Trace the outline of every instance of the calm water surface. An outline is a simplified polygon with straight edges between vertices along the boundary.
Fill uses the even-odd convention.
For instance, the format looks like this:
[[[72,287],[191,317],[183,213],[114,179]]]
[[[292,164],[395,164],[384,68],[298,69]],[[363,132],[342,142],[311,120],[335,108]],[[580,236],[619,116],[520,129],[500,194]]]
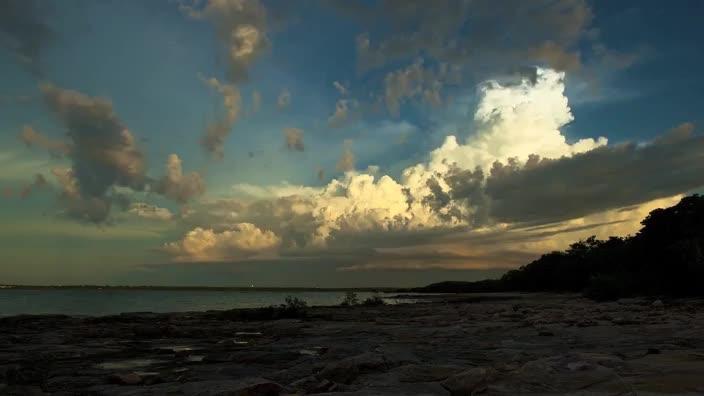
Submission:
[[[110,315],[119,313],[140,311],[159,312],[199,311],[259,307],[282,304],[288,295],[305,300],[310,305],[335,305],[340,303],[345,295],[345,291],[271,291],[241,290],[215,291],[171,290],[120,290],[98,289],[0,289],[0,316],[24,314]],[[358,298],[362,300],[375,294],[370,292],[357,292]],[[382,298],[391,296],[381,293]],[[390,304],[396,301],[387,300]]]

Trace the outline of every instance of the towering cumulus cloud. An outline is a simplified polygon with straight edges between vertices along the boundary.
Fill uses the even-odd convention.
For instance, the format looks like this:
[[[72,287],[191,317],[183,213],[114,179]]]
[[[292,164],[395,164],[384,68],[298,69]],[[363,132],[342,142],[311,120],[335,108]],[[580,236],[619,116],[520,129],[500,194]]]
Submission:
[[[174,154],[170,154],[167,160],[166,169],[166,175],[161,178],[155,185],[155,191],[160,194],[177,202],[184,203],[195,197],[202,195],[205,191],[205,184],[200,174],[196,172],[191,172],[184,175],[182,169],[182,162],[178,155]]]
[[[205,225],[218,221],[218,227],[229,229],[229,218],[234,225],[245,222],[259,229],[269,230],[282,243],[275,245],[282,258],[298,254],[319,254],[342,253],[350,260],[380,265],[390,249],[395,249],[391,257],[412,262],[414,253],[406,252],[424,245],[442,242],[455,250],[472,249],[471,259],[458,253],[436,254],[456,266],[468,261],[482,266],[502,255],[519,262],[546,248],[536,243],[541,237],[529,231],[491,234],[497,230],[520,230],[530,226],[563,223],[567,230],[588,230],[592,227],[622,223],[635,227],[619,209],[674,196],[704,185],[704,139],[693,132],[692,124],[684,124],[651,143],[608,145],[606,137],[582,139],[570,144],[560,129],[573,119],[564,90],[564,73],[541,68],[510,83],[487,81],[479,86],[477,107],[474,114],[475,133],[461,143],[456,136],[448,136],[441,146],[431,152],[427,161],[406,168],[397,179],[389,175],[377,176],[375,172],[355,172],[350,164],[353,157],[348,143],[338,169],[347,171],[341,179],[334,179],[322,189],[286,186],[269,188],[271,199],[259,194],[255,200],[237,198],[204,205],[200,217],[204,225],[171,246],[184,246],[196,236],[218,247],[219,235],[206,232]],[[516,246],[516,251],[500,253],[494,245],[501,239],[503,246],[508,239],[517,241],[532,240]],[[188,256],[198,261],[199,250],[167,248],[180,260]],[[458,234],[462,236],[454,246],[449,242]],[[231,256],[243,259],[239,251],[232,251]],[[677,175],[671,174],[670,169],[679,169]],[[632,232],[625,226],[618,231]]]
[[[111,102],[103,98],[91,97],[75,91],[60,88],[50,84],[42,84],[41,88],[46,104],[67,130],[72,143],[71,148],[72,167],[70,171],[60,171],[55,174],[64,188],[63,196],[70,216],[95,222],[103,221],[107,217],[112,201],[110,191],[113,186],[122,186],[141,191],[145,184],[145,159],[132,134],[114,112]]]

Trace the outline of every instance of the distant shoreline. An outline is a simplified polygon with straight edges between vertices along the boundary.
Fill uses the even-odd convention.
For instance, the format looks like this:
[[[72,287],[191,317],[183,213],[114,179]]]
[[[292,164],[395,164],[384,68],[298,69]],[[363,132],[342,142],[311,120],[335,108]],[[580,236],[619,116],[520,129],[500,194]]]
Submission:
[[[18,285],[0,285],[0,290],[125,290],[156,291],[202,291],[265,292],[333,292],[337,291],[378,292],[396,292],[401,288],[384,287],[352,288],[327,288],[305,287],[229,287],[207,286],[125,286],[103,285]]]

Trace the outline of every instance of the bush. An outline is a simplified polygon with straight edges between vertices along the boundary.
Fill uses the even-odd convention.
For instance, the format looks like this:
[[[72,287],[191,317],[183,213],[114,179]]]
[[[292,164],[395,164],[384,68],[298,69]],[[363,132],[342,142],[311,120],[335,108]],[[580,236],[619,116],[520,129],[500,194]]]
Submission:
[[[374,296],[369,297],[362,302],[363,307],[364,306],[377,306],[384,305],[386,304],[384,300],[379,296],[378,295],[374,295]]]
[[[306,310],[308,306],[306,301],[292,296],[287,296],[285,300],[285,304],[281,304],[281,309],[297,311]]]
[[[340,305],[343,306],[351,306],[358,305],[359,301],[358,297],[356,293],[352,291],[347,291],[343,300]]]

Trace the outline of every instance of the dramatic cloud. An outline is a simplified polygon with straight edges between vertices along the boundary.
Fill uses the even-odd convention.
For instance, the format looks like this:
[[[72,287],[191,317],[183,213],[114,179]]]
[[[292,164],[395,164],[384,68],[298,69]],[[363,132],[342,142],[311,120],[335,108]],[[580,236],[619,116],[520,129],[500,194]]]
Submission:
[[[557,158],[583,152],[607,144],[607,139],[603,137],[596,139],[582,139],[570,145],[559,129],[573,120],[567,99],[564,95],[564,74],[547,69],[536,69],[532,75],[522,77],[519,82],[512,84],[502,84],[495,81],[489,81],[481,84],[478,92],[480,100],[474,115],[476,133],[468,138],[466,144],[459,144],[455,136],[448,136],[442,146],[431,152],[430,169],[447,169],[447,165],[454,163],[462,169],[473,169],[478,166],[486,172],[496,160],[503,161],[514,157],[523,162],[532,154],[550,158]]]
[[[342,154],[336,166],[336,170],[346,172],[354,170],[355,162],[355,157],[351,147],[352,143],[349,139],[344,142],[344,146]]]
[[[174,217],[173,213],[169,209],[156,206],[141,202],[131,203],[128,212],[137,216],[143,218],[150,220],[168,221],[173,219]]]
[[[195,261],[202,262],[235,261],[275,252],[281,241],[273,232],[262,230],[249,223],[235,224],[232,229],[220,232],[216,232],[211,229],[196,228],[191,231],[180,241],[165,244],[163,250],[174,256],[176,261]]]
[[[54,38],[55,32],[49,25],[45,13],[48,3],[37,0],[3,0],[0,4],[0,46],[8,48],[14,53],[21,64],[34,74],[39,74],[41,67],[40,63],[43,50]]]
[[[196,172],[191,172],[184,175],[182,169],[182,160],[175,154],[169,154],[166,165],[166,175],[157,181],[154,187],[156,192],[168,198],[180,203],[185,203],[192,199],[201,195],[206,191],[205,183],[200,174]]]
[[[102,223],[107,221],[113,201],[112,195],[102,196],[98,196],[82,195],[80,189],[79,182],[75,175],[74,170],[69,168],[54,168],[52,172],[60,187],[59,201],[63,208],[63,214],[72,219],[92,223]]]
[[[304,151],[303,130],[298,128],[287,128],[289,127],[283,129],[285,141],[287,149],[293,151]]]
[[[677,195],[704,185],[704,140],[694,134],[692,124],[683,124],[650,143],[608,146],[606,138],[582,139],[570,144],[560,130],[573,119],[564,91],[564,73],[548,69],[537,69],[515,80],[486,82],[480,85],[474,119],[474,133],[461,144],[455,136],[449,136],[441,146],[431,152],[427,161],[406,168],[397,179],[387,175],[379,175],[377,166],[362,172],[355,171],[351,142],[347,141],[337,169],[346,173],[319,189],[292,185],[262,187],[240,185],[234,190],[236,198],[201,205],[190,219],[194,228],[211,229],[216,233],[231,229],[233,224],[248,223],[261,230],[270,230],[280,242],[276,247],[279,260],[315,257],[344,262],[347,270],[374,268],[419,268],[429,260],[428,251],[437,257],[428,265],[440,268],[484,268],[523,264],[547,249],[562,248],[574,238],[590,233],[634,233],[645,209],[669,202]]]
[[[145,185],[145,159],[132,134],[114,112],[111,103],[107,99],[88,96],[78,92],[57,87],[50,84],[44,84],[40,87],[48,107],[67,130],[67,134],[72,141],[70,153],[73,165],[70,172],[60,172],[62,176],[55,174],[64,188],[64,201],[70,205],[68,213],[82,219],[98,222],[105,220],[109,212],[110,204],[109,194],[113,186],[128,187],[135,190],[142,190]],[[81,213],[82,205],[86,205],[86,214]]]
[[[645,144],[629,143],[599,148],[569,158],[551,159],[530,158],[522,168],[516,162],[505,165],[496,163],[486,184],[486,192],[491,197],[492,207],[491,213],[495,220],[509,222],[540,222],[564,220],[614,208],[630,206],[696,189],[704,185],[704,137],[691,134],[691,124],[677,128],[671,133],[653,142]]]
[[[269,47],[269,41],[266,34],[266,26],[267,14],[265,9],[258,0],[208,0],[202,9],[192,6],[183,4],[179,7],[187,15],[193,18],[207,20],[211,22],[215,28],[218,37],[225,48],[225,54],[228,65],[228,79],[236,83],[246,80],[248,76],[248,71],[253,62]]]
[[[224,116],[219,120],[210,124],[206,128],[205,134],[201,140],[201,144],[209,153],[217,158],[222,158],[224,155],[224,150],[225,140],[230,133],[234,125],[238,118],[241,108],[241,96],[239,91],[235,85],[223,83],[214,78],[208,79],[201,77],[201,80],[208,86],[222,95],[225,112]]]
[[[71,145],[61,140],[55,140],[47,136],[36,130],[32,126],[25,125],[22,130],[19,136],[20,140],[29,147],[35,146],[47,150],[52,156],[59,157],[69,155],[71,151]]]
[[[277,107],[281,110],[285,109],[286,108],[290,105],[291,100],[291,96],[290,92],[286,89],[283,89],[279,95],[277,99]]]

